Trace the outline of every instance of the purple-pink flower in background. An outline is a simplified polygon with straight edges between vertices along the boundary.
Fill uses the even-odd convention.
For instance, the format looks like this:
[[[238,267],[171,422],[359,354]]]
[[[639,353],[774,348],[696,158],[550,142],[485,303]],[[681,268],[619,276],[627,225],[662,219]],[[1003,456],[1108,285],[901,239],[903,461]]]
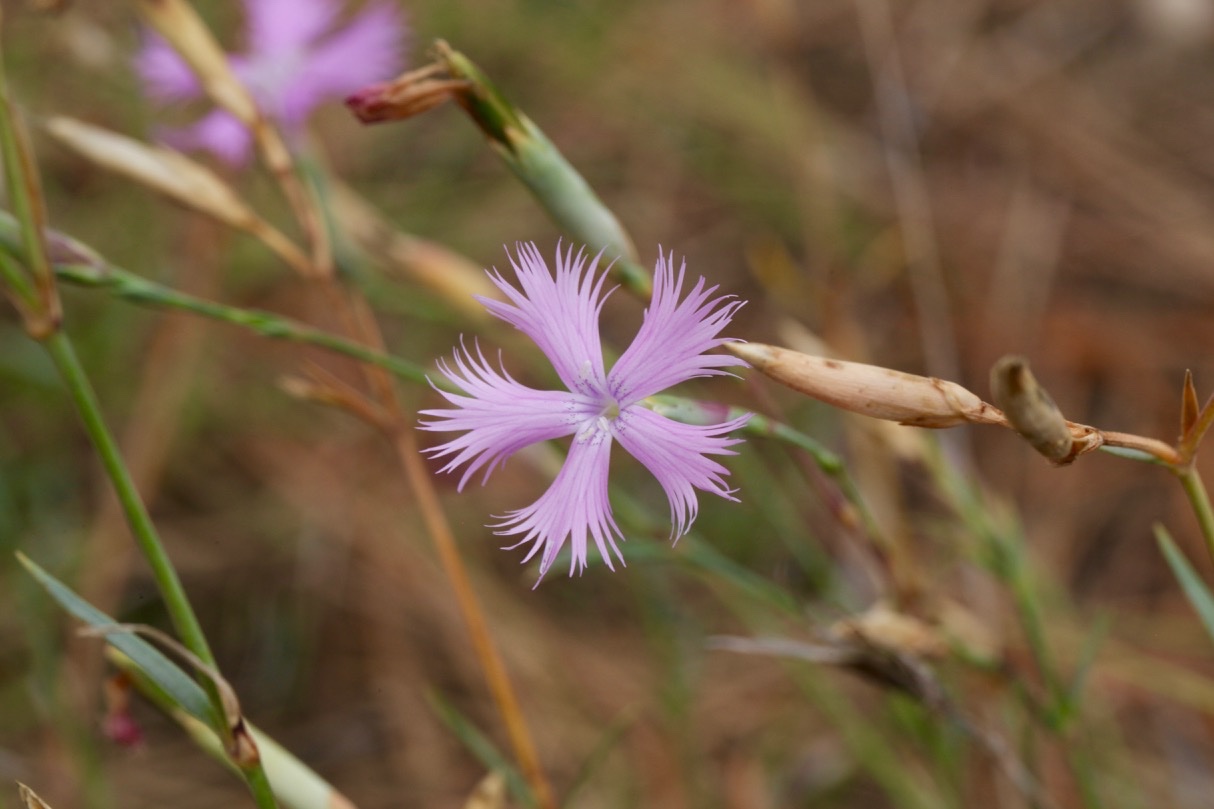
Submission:
[[[540,551],[540,579],[567,541],[571,543],[570,575],[586,567],[589,538],[611,570],[613,554],[623,563],[615,538],[624,539],[613,518],[607,494],[610,448],[617,441],[656,477],[670,502],[673,539],[686,533],[698,511],[697,489],[736,501],[723,479],[729,470],[708,456],[736,454],[727,448],[741,441],[726,436],[749,421],[749,415],[712,425],[688,425],[664,417],[643,406],[643,399],[690,378],[727,374],[725,367],[746,365],[740,358],[705,352],[729,341],[718,336],[742,303],[707,286],[703,278],[682,298],[685,264],[675,270],[672,256],[659,256],[655,271],[653,296],[635,339],[609,371],[605,370],[598,329],[606,274],[583,252],[557,252],[555,278],[534,244],[518,244],[511,260],[518,286],[494,269],[489,276],[510,302],[479,298],[491,313],[520,329],[542,349],[567,390],[534,390],[491,366],[477,346],[475,354],[464,345],[455,352],[454,367],[440,361],[439,368],[463,393],[440,392],[453,407],[423,411],[423,429],[463,433],[428,452],[448,459],[444,473],[465,466],[459,489],[483,467],[485,479],[515,452],[540,441],[573,435],[568,456],[555,480],[533,505],[504,514],[495,526],[499,535],[522,537],[512,547],[532,543],[524,563]]]
[[[300,132],[310,113],[321,103],[340,98],[369,83],[385,80],[400,72],[403,64],[405,27],[400,10],[389,0],[372,0],[342,25],[335,24],[341,7],[336,0],[245,0],[248,51],[228,56],[234,72],[249,89],[262,111],[280,125],[289,137]],[[162,103],[189,101],[203,96],[201,84],[181,58],[159,37],[150,33],[135,63],[150,96]],[[251,136],[241,122],[224,110],[214,110],[190,127],[163,130],[161,139],[179,149],[205,149],[232,165],[244,164],[250,155]]]

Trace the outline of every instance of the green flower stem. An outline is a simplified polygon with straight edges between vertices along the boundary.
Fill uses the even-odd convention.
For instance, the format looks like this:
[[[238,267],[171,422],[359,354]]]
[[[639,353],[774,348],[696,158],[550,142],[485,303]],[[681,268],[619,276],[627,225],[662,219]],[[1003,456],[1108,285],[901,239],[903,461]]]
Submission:
[[[1182,486],[1192,506],[1212,561],[1214,561],[1214,513],[1207,491],[1195,466],[1191,464],[1186,468],[1177,472]]]
[[[262,336],[317,346],[383,368],[400,377],[415,383],[428,384],[426,369],[407,361],[378,352],[364,345],[265,311],[239,308],[202,299],[147,280],[110,264],[99,270],[95,267],[75,264],[56,264],[55,271],[60,279],[77,285],[106,290],[118,297],[135,304],[156,308],[173,308],[246,328]],[[437,378],[435,384],[446,386],[445,379]]]
[[[5,251],[0,251],[0,278],[15,295],[14,303],[18,303],[24,316],[28,312],[38,311],[40,304],[40,300],[25,271],[21,265],[15,258]]]
[[[265,770],[259,759],[252,766],[239,768],[253,797],[259,809],[277,809],[278,802]]]
[[[150,566],[174,625],[185,646],[205,663],[214,667],[215,660],[177,574],[161,542],[121,455],[116,442],[104,421],[98,400],[80,364],[70,339],[60,330],[43,341],[67,387],[114,488],[135,540]]]
[[[480,129],[490,145],[560,227],[592,250],[602,249],[612,264],[613,275],[627,290],[647,300],[652,292],[652,280],[649,273],[637,263],[635,246],[616,216],[599,198],[587,182],[537,126],[497,89],[480,68],[463,54],[439,42],[439,56],[452,76],[469,82],[469,89],[456,99]]]
[[[836,519],[866,538],[888,577],[896,600],[900,603],[911,602],[921,595],[920,579],[913,560],[902,545],[884,533],[867,507],[842,458],[812,437],[785,424],[756,413],[750,413],[751,419],[739,430],[743,434],[777,440],[807,452],[814,464],[837,488],[838,495],[832,494]],[[714,424],[738,418],[750,412],[744,409],[666,395],[654,395],[647,400],[654,411],[676,421],[696,425]]]
[[[950,466],[936,446],[923,456],[929,472],[955,512],[972,534],[980,540],[979,549],[985,558],[986,565],[996,578],[1009,588],[1016,613],[1035,665],[1043,680],[1048,696],[1048,710],[1052,715],[1065,697],[1046,638],[1045,623],[1040,610],[1022,537],[1018,525],[1005,526],[992,516],[990,508],[982,499],[981,489]]]

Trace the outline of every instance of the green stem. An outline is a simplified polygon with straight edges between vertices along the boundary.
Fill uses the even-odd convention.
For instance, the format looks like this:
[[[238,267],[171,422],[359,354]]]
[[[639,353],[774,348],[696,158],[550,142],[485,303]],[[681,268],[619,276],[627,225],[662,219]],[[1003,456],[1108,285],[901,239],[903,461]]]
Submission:
[[[54,271],[61,280],[88,287],[108,290],[118,297],[136,304],[156,308],[173,308],[246,328],[266,337],[313,345],[383,368],[409,381],[425,384],[429,382],[426,370],[410,362],[378,352],[364,345],[268,312],[235,307],[202,299],[147,280],[126,270],[110,265],[101,270],[90,266],[57,264]],[[444,387],[444,382],[440,376],[434,383]]]
[[[278,803],[264,767],[258,762],[249,768],[241,768],[241,773],[244,777],[251,794],[260,809],[277,809]]]
[[[1214,513],[1207,491],[1195,466],[1191,464],[1186,469],[1177,472],[1182,486],[1192,506],[1212,561],[1214,561]]]
[[[118,498],[135,541],[150,567],[171,619],[184,645],[202,661],[212,667],[216,666],[213,654],[174,567],[161,541],[122,457],[118,445],[105,423],[97,397],[80,363],[70,340],[61,330],[56,330],[42,341],[63,379]],[[240,769],[259,809],[276,809],[277,805],[263,769],[259,763]],[[226,716],[222,698],[212,679],[204,676],[200,682],[219,716]],[[230,741],[230,728],[222,725],[216,729],[226,741]]]
[[[481,131],[490,145],[560,227],[592,252],[602,248],[616,280],[644,301],[652,296],[652,277],[637,261],[635,246],[615,214],[605,205],[582,176],[538,127],[495,86],[481,69],[463,54],[440,42],[438,49],[440,58],[453,76],[469,82],[469,89],[456,98]]]
[[[21,264],[12,256],[4,251],[0,251],[0,277],[11,289],[16,297],[16,301],[27,310],[36,311],[40,305],[40,300],[35,289],[31,284]]]
[[[1045,636],[1044,623],[1023,550],[1023,540],[1019,537],[996,537],[994,541],[1003,544],[1002,553],[1007,555],[1010,565],[1006,581],[1012,593],[1014,605],[1036,666],[1043,679],[1049,696],[1048,711],[1051,722],[1055,722],[1066,697],[1055,668]]]
[[[205,663],[214,667],[215,660],[177,574],[161,542],[113,437],[104,421],[98,400],[80,364],[70,340],[62,331],[50,335],[44,343],[67,387],[112,484],[136,542],[149,564],[175,627],[185,646]]]

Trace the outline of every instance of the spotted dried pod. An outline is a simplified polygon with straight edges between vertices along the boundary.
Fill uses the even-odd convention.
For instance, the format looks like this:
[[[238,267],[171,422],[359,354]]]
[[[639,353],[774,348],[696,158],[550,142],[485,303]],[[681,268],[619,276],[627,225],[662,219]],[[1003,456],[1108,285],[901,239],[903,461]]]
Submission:
[[[768,376],[793,389],[839,408],[870,417],[921,427],[944,428],[966,423],[1007,425],[1007,421],[998,410],[961,385],[937,378],[920,376],[877,366],[810,355],[775,346],[755,343],[733,343],[726,345],[728,349]]]
[[[997,405],[1002,408],[1013,428],[1041,454],[1054,463],[1060,465],[1069,463],[1077,457],[1075,437],[1070,426],[1049,394],[1037,381],[1030,370],[1028,361],[1024,357],[1010,355],[1002,358],[992,368],[990,381],[993,397]]]

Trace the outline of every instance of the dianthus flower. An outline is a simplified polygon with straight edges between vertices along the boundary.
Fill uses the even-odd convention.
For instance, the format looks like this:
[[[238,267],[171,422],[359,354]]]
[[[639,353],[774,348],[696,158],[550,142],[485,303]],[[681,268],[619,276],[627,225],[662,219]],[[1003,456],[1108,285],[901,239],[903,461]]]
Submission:
[[[708,456],[736,454],[727,448],[741,441],[726,436],[746,423],[750,414],[713,425],[690,425],[671,420],[645,407],[643,399],[690,378],[727,374],[724,367],[746,365],[734,356],[704,353],[729,341],[718,336],[742,303],[706,287],[703,278],[682,298],[685,264],[675,271],[672,255],[659,257],[655,270],[653,295],[636,337],[608,373],[605,369],[598,328],[606,273],[583,252],[557,252],[555,279],[534,244],[519,244],[510,259],[518,284],[509,283],[495,268],[488,276],[510,302],[480,298],[489,311],[529,336],[547,356],[566,390],[535,390],[491,366],[481,351],[461,346],[454,355],[454,368],[440,360],[439,369],[462,393],[440,392],[453,407],[423,411],[423,429],[463,434],[427,451],[437,457],[448,457],[444,473],[465,467],[459,489],[483,467],[485,479],[515,452],[540,441],[573,436],[568,455],[553,484],[531,505],[502,515],[494,526],[502,536],[522,536],[511,548],[530,543],[524,563],[540,552],[540,579],[567,541],[571,543],[570,575],[585,570],[589,537],[610,570],[613,555],[624,563],[615,539],[624,539],[614,520],[607,493],[610,449],[617,441],[655,476],[669,500],[673,540],[686,533],[698,513],[697,489],[736,501],[723,479],[728,470]]]
[[[372,0],[340,27],[334,25],[340,6],[332,0],[245,0],[248,28],[248,51],[228,57],[234,72],[248,88],[262,111],[292,136],[299,133],[311,112],[323,102],[344,97],[355,89],[396,75],[403,62],[404,24],[398,9],[388,0]],[[162,103],[189,101],[204,95],[197,77],[169,45],[156,35],[150,34],[135,63],[150,96]],[[251,136],[240,121],[224,110],[214,110],[190,127],[162,131],[162,140],[179,149],[206,149],[233,166],[245,163],[250,155]]]

